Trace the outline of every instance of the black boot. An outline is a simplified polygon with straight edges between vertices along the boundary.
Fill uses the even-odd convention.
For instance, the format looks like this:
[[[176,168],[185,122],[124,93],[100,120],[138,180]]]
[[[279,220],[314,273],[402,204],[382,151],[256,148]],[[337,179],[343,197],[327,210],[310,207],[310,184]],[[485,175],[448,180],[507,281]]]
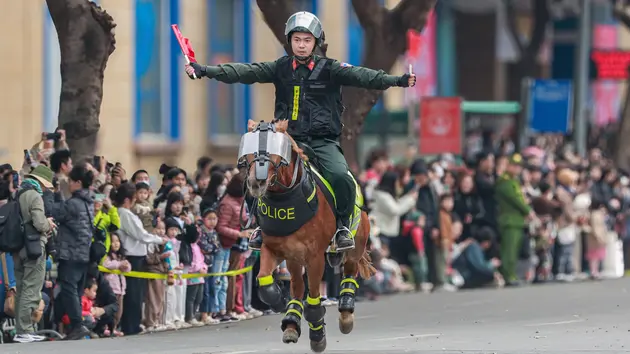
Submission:
[[[353,238],[353,236],[350,231],[348,227],[342,222],[337,222],[337,230],[335,234],[336,246],[336,251],[340,252],[349,250],[354,249],[355,245]]]
[[[262,246],[263,240],[262,233],[260,229],[261,228],[256,228],[253,232],[250,237],[249,244],[249,248],[255,250],[259,250]]]

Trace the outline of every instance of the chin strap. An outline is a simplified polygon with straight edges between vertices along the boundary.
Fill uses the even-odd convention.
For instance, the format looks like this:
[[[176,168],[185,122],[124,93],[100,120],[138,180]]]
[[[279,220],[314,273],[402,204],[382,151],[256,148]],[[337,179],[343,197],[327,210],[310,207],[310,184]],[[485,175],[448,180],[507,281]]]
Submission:
[[[314,53],[309,54],[311,55],[306,56],[302,56],[294,55],[294,59],[295,58],[299,61],[307,61],[313,58]]]

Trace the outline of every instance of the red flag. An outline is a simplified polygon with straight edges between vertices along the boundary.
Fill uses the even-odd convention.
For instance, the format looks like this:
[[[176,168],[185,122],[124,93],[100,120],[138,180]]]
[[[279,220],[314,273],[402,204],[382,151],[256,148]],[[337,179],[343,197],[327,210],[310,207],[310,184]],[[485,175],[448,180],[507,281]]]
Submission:
[[[407,30],[407,43],[408,49],[407,54],[409,58],[418,59],[420,56],[422,46],[423,38],[422,34],[413,30]]]
[[[197,62],[195,58],[195,54],[190,43],[189,39],[183,36],[177,24],[172,24],[171,27],[177,39],[183,54],[189,62]]]

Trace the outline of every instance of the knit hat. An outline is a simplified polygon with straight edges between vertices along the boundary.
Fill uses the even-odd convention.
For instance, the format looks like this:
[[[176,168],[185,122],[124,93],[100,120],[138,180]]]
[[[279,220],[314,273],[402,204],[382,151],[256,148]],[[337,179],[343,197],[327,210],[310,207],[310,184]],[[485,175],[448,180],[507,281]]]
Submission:
[[[32,178],[36,180],[44,187],[48,189],[54,189],[53,182],[52,184],[54,174],[52,170],[46,166],[42,165],[39,165],[33,169],[30,173],[25,175],[25,177]]]
[[[182,231],[182,229],[181,225],[179,221],[172,217],[168,217],[170,218],[166,218],[165,223],[166,230],[170,229],[171,228],[176,228]]]

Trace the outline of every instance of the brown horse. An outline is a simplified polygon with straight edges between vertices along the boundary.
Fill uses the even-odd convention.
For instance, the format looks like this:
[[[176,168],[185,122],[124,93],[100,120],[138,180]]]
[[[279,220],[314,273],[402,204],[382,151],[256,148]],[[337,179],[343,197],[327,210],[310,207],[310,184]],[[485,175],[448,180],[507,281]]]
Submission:
[[[257,199],[257,217],[263,235],[258,278],[260,299],[277,312],[287,311],[282,321],[283,343],[296,343],[301,333],[300,324],[303,315],[309,324],[309,337],[312,351],[320,352],[326,349],[325,328],[324,324],[325,308],[321,305],[320,284],[324,271],[327,251],[331,253],[331,239],[336,230],[336,220],[330,194],[326,194],[329,185],[310,163],[305,153],[287,133],[287,121],[259,124],[250,120],[248,124],[248,133],[242,138],[239,164],[247,166],[247,188],[251,195]],[[354,298],[358,285],[355,279],[358,275],[367,280],[374,272],[366,247],[370,227],[367,215],[357,204],[353,218],[351,230],[355,236],[355,248],[342,255],[344,275],[339,296],[339,326],[342,333],[347,334],[352,331],[354,320]],[[291,299],[283,299],[279,286],[273,280],[273,272],[282,260],[286,260],[291,277],[290,288]],[[304,305],[305,286],[302,269],[306,269],[308,281],[308,296]]]

